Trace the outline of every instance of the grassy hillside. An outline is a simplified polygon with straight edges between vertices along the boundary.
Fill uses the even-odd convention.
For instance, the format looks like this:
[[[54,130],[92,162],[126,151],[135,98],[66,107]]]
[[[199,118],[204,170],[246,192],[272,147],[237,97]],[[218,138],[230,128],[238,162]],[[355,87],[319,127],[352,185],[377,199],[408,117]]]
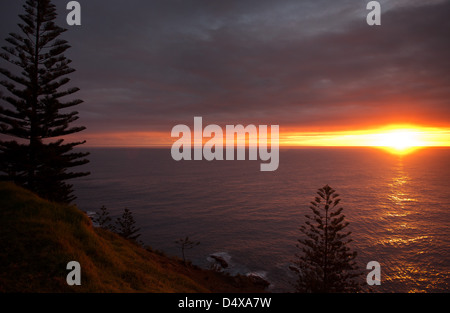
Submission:
[[[28,191],[9,183],[0,183],[0,292],[165,292],[258,292],[263,291],[244,277],[231,277],[207,270],[191,267],[186,267],[177,259],[164,256],[147,250],[126,240],[115,234],[93,226],[89,218],[76,207],[48,202]],[[66,277],[69,272],[65,267],[69,261],[78,261],[81,265],[81,286],[67,286]]]

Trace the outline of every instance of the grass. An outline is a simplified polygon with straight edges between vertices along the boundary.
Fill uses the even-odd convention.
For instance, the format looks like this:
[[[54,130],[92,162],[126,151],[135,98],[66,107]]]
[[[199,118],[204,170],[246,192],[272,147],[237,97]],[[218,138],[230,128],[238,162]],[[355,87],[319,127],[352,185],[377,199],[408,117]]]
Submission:
[[[261,288],[253,284],[245,277],[233,277],[212,271],[191,266],[187,267],[179,260],[140,246],[104,229],[93,227],[91,220],[80,210],[74,206],[49,202],[26,190],[10,183],[0,183],[0,292],[80,292],[111,293],[122,292],[181,293],[214,292],[263,292]],[[69,261],[78,261],[81,266],[81,286],[67,286],[66,277],[69,272],[65,267]]]

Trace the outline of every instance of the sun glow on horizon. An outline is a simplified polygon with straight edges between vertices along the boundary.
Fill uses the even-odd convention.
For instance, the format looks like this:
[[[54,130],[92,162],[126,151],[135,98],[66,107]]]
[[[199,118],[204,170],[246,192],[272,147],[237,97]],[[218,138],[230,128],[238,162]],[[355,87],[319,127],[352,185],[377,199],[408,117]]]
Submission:
[[[283,146],[313,146],[320,147],[333,146],[337,147],[342,146],[351,146],[374,147],[381,148],[395,154],[406,154],[424,147],[435,147],[450,146],[450,129],[446,128],[440,128],[422,127],[407,125],[394,125],[378,129],[359,131],[323,132],[306,133],[296,132],[286,133],[280,137],[280,144]]]
[[[294,128],[288,129],[284,128],[280,124],[279,144],[280,148],[311,147],[370,147],[379,148],[391,153],[400,155],[407,154],[422,148],[429,147],[450,147],[450,128],[426,127],[422,127],[411,125],[393,125],[386,127],[368,130],[305,132]],[[87,143],[86,147],[155,147],[166,148],[171,147],[175,139],[170,137],[170,132],[154,131],[143,131],[141,132],[123,132],[89,133],[86,134]]]
[[[376,143],[375,141],[371,146],[384,148],[390,152],[397,154],[406,154],[414,151],[421,147],[428,146],[424,141],[420,139],[420,133],[416,131],[406,130],[395,130],[390,132],[378,134],[374,136],[377,137]]]
[[[409,130],[396,130],[386,133],[376,134],[377,140],[372,145],[372,146],[384,148],[390,152],[396,154],[406,154],[414,151],[422,147],[427,146],[427,143],[420,139],[420,132]]]

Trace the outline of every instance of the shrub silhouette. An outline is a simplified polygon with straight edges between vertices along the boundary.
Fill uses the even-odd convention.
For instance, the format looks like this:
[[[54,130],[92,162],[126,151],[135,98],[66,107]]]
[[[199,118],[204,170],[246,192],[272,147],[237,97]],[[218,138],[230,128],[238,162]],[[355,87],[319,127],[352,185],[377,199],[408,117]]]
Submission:
[[[114,232],[126,239],[132,240],[137,242],[137,238],[141,235],[137,232],[141,229],[136,227],[136,222],[130,210],[126,208],[121,216],[116,219],[113,224],[108,210],[105,206],[101,206],[100,212],[96,212],[96,216],[91,219],[97,226]]]
[[[180,247],[182,255],[183,263],[186,264],[185,251],[187,249],[191,249],[194,247],[199,245],[201,243],[199,242],[195,242],[190,240],[188,236],[187,235],[184,239],[182,238],[174,242]]]

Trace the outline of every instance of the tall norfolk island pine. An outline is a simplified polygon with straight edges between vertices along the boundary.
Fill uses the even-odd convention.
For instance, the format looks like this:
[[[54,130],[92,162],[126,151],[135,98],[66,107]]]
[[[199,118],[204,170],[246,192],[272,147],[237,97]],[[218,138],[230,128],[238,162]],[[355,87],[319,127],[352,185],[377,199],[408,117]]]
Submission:
[[[64,56],[64,52],[70,47],[66,41],[57,38],[67,30],[58,26],[53,22],[56,18],[56,9],[50,0],[27,0],[24,7],[26,14],[19,16],[22,21],[19,25],[22,34],[10,33],[6,41],[12,45],[2,49],[7,52],[0,55],[3,59],[21,69],[20,76],[4,68],[0,68],[0,72],[8,79],[0,82],[8,91],[8,95],[1,94],[0,115],[0,133],[14,137],[20,141],[2,141],[6,136],[0,137],[0,175],[3,180],[10,180],[33,191],[49,200],[68,203],[75,199],[72,193],[72,185],[64,182],[70,179],[90,174],[83,172],[68,172],[67,169],[88,163],[86,157],[88,153],[71,153],[73,148],[85,142],[64,143],[62,136],[82,131],[86,127],[69,127],[70,124],[78,119],[78,111],[62,113],[61,110],[81,104],[82,100],[63,101],[62,98],[74,94],[79,88],[62,88],[71,80],[65,76],[75,71],[68,65],[72,62]]]
[[[300,230],[306,237],[298,240],[299,244],[297,246],[301,251],[295,262],[295,266],[289,267],[298,274],[296,286],[296,291],[301,292],[355,292],[359,290],[361,285],[355,279],[361,275],[354,260],[356,257],[357,253],[351,251],[347,244],[352,240],[348,238],[351,233],[343,230],[350,224],[344,221],[345,216],[342,213],[343,208],[337,208],[340,200],[334,189],[326,185],[317,191],[317,196],[311,203],[310,209],[312,210],[313,215],[306,215],[307,220]]]

